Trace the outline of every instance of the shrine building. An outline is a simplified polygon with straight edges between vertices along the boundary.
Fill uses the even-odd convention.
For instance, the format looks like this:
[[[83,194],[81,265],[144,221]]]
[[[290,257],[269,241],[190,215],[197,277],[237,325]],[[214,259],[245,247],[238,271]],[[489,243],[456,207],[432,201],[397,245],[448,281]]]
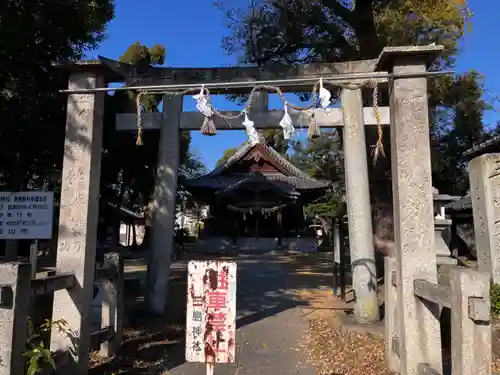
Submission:
[[[185,181],[184,185],[198,200],[202,200],[210,207],[208,217],[204,223],[203,237],[199,245],[222,249],[236,247],[242,250],[254,248],[264,250],[269,250],[282,246],[293,247],[298,238],[309,237],[311,244],[317,240],[308,230],[308,225],[304,219],[303,209],[304,205],[318,198],[330,186],[330,182],[317,180],[297,168],[271,147],[262,142],[254,145],[247,143],[225,162],[206,175]]]

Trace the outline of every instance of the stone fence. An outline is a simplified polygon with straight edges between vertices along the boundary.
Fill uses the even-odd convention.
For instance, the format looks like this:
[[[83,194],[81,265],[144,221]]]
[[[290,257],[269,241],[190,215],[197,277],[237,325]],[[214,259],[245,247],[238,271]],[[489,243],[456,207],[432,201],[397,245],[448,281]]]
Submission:
[[[32,266],[28,263],[14,262],[0,263],[0,375],[19,375],[25,373],[26,359],[23,355],[27,350],[27,321],[29,317],[36,313],[32,308],[34,299],[38,296],[52,294],[57,291],[81,288],[73,274],[57,274],[50,272],[44,277],[32,278]],[[91,341],[95,346],[100,345],[101,356],[110,357],[120,348],[122,339],[123,304],[124,262],[122,256],[117,253],[110,253],[105,255],[105,263],[103,268],[97,270],[95,277],[103,283],[103,297],[101,319],[101,329],[91,333]],[[67,351],[63,353],[55,353],[56,363],[60,362],[63,367],[66,360],[72,358]],[[72,337],[72,332],[68,331],[64,333]]]
[[[482,375],[491,374],[491,331],[490,298],[489,294],[490,286],[490,278],[488,274],[456,266],[451,266],[449,285],[441,285],[422,279],[413,279],[414,297],[423,300],[423,304],[413,311],[414,318],[412,323],[424,334],[429,330],[439,330],[439,316],[443,308],[451,309],[451,373],[455,375]],[[400,295],[402,291],[398,287],[402,281],[396,276],[396,259],[391,257],[386,257],[384,282],[385,286],[385,326],[386,358],[389,370],[403,375],[416,374],[443,374],[441,344],[439,332],[432,336],[438,338],[433,342],[427,343],[416,342],[415,338],[405,334],[405,330],[400,326],[401,320],[399,316],[405,307],[405,299],[411,297]],[[419,348],[412,351],[421,358],[413,358],[417,366],[408,363],[402,351],[410,346]],[[422,307],[431,311],[437,323],[433,327],[429,327],[429,322],[422,319],[424,312],[418,309]],[[427,363],[429,358],[435,359],[431,363]],[[403,283],[411,282],[403,279]],[[450,369],[445,369],[447,374]]]

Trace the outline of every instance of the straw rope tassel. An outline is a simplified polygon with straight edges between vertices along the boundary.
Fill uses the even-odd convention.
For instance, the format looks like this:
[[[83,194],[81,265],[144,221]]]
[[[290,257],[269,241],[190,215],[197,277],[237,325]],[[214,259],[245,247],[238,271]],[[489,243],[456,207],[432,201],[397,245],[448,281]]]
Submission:
[[[204,88],[202,85],[202,91],[200,95],[204,93],[204,97],[206,98],[206,109],[205,107],[206,112],[204,112],[205,115],[203,123],[199,131],[204,135],[208,136],[212,136],[216,135],[216,127],[214,122],[213,117],[216,112],[213,107],[211,103],[209,90]]]
[[[376,143],[373,147],[373,164],[374,166],[378,160],[380,154],[385,158],[386,156],[383,143],[383,131],[378,105],[378,86],[376,82],[373,82],[371,86],[373,87],[373,108],[374,114],[377,124],[378,139]]]
[[[201,127],[200,132],[204,135],[208,136],[212,136],[216,135],[216,127],[212,116],[210,117],[205,116],[204,119],[203,123]]]
[[[137,136],[136,145],[139,146],[143,146],[143,141],[142,137],[143,129],[142,123],[143,121],[142,110],[141,99],[144,94],[144,92],[139,92],[136,97],[137,120]]]

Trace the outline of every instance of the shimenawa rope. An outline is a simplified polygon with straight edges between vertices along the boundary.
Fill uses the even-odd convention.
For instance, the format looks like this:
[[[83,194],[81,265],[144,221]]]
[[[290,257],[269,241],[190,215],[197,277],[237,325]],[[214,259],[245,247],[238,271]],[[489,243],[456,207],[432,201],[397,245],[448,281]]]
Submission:
[[[284,94],[278,86],[266,85],[258,85],[253,87],[246,101],[243,109],[238,113],[234,115],[225,115],[215,108],[211,103],[209,90],[204,87],[204,91],[208,98],[208,103],[213,112],[212,118],[205,117],[202,127],[202,132],[207,135],[214,135],[216,130],[213,116],[217,116],[225,120],[230,124],[230,121],[244,116],[246,110],[248,113],[253,103],[255,92],[260,91],[274,92],[278,94],[285,105],[292,109],[299,111],[314,110],[309,119],[308,137],[311,139],[318,136],[320,131],[315,119],[314,114],[317,109],[318,93],[318,82],[313,87],[311,95],[311,103],[306,106],[299,106],[288,102],[285,97]],[[352,90],[368,87],[373,90],[372,99],[372,105],[377,125],[378,138],[375,145],[372,145],[373,162],[375,164],[380,155],[385,156],[385,152],[383,144],[383,131],[378,104],[378,83],[373,80],[366,80],[359,83],[351,83],[343,84],[325,80],[323,84],[328,84],[333,87]],[[142,136],[143,130],[143,107],[141,103],[142,96],[150,94],[160,94],[168,96],[182,96],[199,92],[199,88],[191,88],[180,91],[139,91],[136,96],[137,116],[137,145],[143,146]]]

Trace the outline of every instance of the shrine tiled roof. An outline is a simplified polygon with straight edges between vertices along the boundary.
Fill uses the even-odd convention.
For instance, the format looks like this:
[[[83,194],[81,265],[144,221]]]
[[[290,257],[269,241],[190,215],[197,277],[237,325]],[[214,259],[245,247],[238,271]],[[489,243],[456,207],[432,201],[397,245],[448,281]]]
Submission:
[[[298,196],[299,194],[295,189],[294,185],[278,179],[270,179],[263,176],[254,177],[250,176],[239,181],[233,184],[226,188],[220,190],[218,196],[230,194],[232,192],[242,188],[246,188],[251,190],[260,190],[260,187],[264,184],[266,188],[271,189],[277,192],[282,195],[291,197],[292,196]],[[258,188],[256,189],[256,185]]]
[[[330,183],[326,181],[322,181],[309,178],[303,178],[290,176],[286,176],[279,174],[256,175],[246,174],[239,176],[221,176],[209,177],[205,176],[195,179],[185,181],[184,185],[188,187],[199,188],[223,189],[239,183],[244,180],[249,180],[253,178],[258,181],[263,179],[271,181],[279,181],[287,183],[293,186],[297,189],[302,190],[322,188],[328,187]]]
[[[470,196],[471,195],[466,195],[466,196],[456,201],[450,203],[444,206],[447,210],[454,211],[456,212],[461,211],[472,210],[472,200]]]
[[[470,159],[476,156],[489,152],[498,152],[500,148],[500,135],[491,138],[485,141],[475,145],[471,148],[464,152],[464,156]]]
[[[472,201],[470,193],[470,189],[466,194],[466,195],[461,198],[457,199],[453,202],[447,203],[444,207],[448,210],[454,212],[458,212],[463,211],[472,210]]]
[[[301,190],[324,188],[332,184],[328,181],[317,180],[311,177],[306,173],[300,170],[287,160],[271,147],[263,143],[259,143],[265,152],[269,154],[280,167],[287,172],[287,175],[279,173],[246,173],[239,175],[223,175],[223,172],[238,162],[253,149],[256,145],[245,144],[232,156],[224,163],[207,174],[198,178],[188,180],[184,182],[185,187],[200,188],[219,189],[226,188],[242,181],[254,178],[258,180],[280,181],[291,185],[295,188]]]
[[[310,176],[296,167],[281,155],[273,148],[263,142],[256,145],[252,145],[248,143],[244,145],[224,163],[217,168],[210,172],[206,176],[212,177],[220,175],[223,171],[227,169],[239,161],[254,148],[259,145],[277,162],[286,170],[296,177],[299,177],[308,179],[312,179]]]

